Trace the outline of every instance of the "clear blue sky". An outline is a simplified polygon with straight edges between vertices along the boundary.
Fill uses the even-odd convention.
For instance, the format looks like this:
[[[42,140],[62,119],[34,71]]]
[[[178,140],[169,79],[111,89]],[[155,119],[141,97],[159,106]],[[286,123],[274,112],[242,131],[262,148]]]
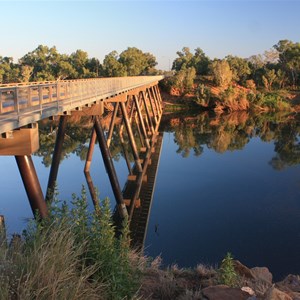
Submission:
[[[193,50],[199,46],[210,58],[222,58],[229,54],[245,57],[262,53],[269,49],[281,39],[288,39],[294,42],[300,42],[300,1],[278,0],[269,0],[265,1],[253,0],[218,1],[212,0],[188,1],[184,0],[170,1],[157,0],[123,1],[17,1],[0,1],[0,19],[1,33],[0,56],[12,56],[16,60],[41,44],[49,46],[56,46],[59,52],[70,54],[78,49],[87,51],[90,57],[97,57],[102,61],[105,55],[114,50],[121,52],[128,47],[136,47],[145,52],[149,52],[155,55],[159,64],[158,68],[167,69],[176,56],[176,52],[186,46]]]

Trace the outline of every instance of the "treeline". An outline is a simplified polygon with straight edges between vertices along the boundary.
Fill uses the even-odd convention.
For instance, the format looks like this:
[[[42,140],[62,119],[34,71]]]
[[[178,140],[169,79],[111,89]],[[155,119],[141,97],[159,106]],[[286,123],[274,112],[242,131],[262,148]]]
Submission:
[[[178,57],[173,62],[172,68],[176,73],[176,77],[173,82],[178,88],[187,89],[193,85],[187,85],[195,80],[196,76],[211,76],[215,84],[222,87],[234,82],[242,86],[247,87],[250,79],[253,83],[260,87],[264,87],[270,90],[274,87],[278,88],[299,86],[300,82],[300,43],[294,43],[288,40],[281,40],[268,51],[265,51],[263,55],[254,55],[248,58],[243,58],[236,56],[229,55],[222,59],[209,59],[203,51],[199,48],[195,49],[194,55],[189,48],[185,47],[180,51],[177,52]]]
[[[213,108],[217,110],[244,110],[253,107],[265,110],[281,110],[290,108],[285,101],[287,94],[282,92],[284,89],[289,90],[297,90],[300,84],[300,43],[295,43],[288,40],[281,40],[268,51],[261,55],[256,55],[246,58],[229,55],[222,59],[209,59],[201,49],[197,48],[193,54],[188,47],[184,47],[181,51],[177,52],[178,57],[174,60],[172,68],[176,75],[165,82],[165,86],[169,91],[176,90],[177,94],[181,96],[188,94],[193,94],[196,98],[196,102],[203,107]]]
[[[26,54],[15,64],[12,57],[4,57],[0,56],[0,83],[24,82],[37,81],[45,81],[71,79],[91,78],[102,77],[135,76],[142,75],[155,75],[159,72],[154,68],[157,64],[156,59],[152,54],[143,52],[135,47],[129,47],[119,55],[115,50],[106,55],[102,63],[96,58],[89,58],[88,53],[82,50],[78,50],[70,55],[64,54],[60,54],[57,50],[55,46],[50,48],[40,44],[36,49]]]

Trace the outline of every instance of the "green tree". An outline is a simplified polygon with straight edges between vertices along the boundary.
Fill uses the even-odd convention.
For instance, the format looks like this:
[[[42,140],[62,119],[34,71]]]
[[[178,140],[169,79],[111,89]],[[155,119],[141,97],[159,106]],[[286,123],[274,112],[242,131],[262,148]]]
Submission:
[[[118,60],[125,68],[128,77],[129,76],[147,75],[150,69],[154,68],[157,63],[155,58],[152,54],[148,53],[143,53],[141,50],[134,47],[128,47],[126,50],[121,53]]]
[[[34,67],[33,66],[23,65],[21,67],[20,65],[21,71],[20,73],[22,82],[29,82],[33,72]]]
[[[251,70],[249,66],[249,62],[246,60],[242,58],[235,56],[228,55],[230,56],[226,56],[226,59],[229,64],[231,71],[232,69],[233,76],[233,80],[234,80],[240,84],[245,85],[247,79],[248,80],[249,78],[250,73],[251,75]]]
[[[228,86],[231,82],[233,77],[233,73],[228,62],[225,60],[215,60],[211,63],[210,68],[211,72],[214,78],[215,83],[219,86],[223,88]]]
[[[77,51],[71,54],[70,57],[70,62],[73,67],[76,71],[77,75],[77,78],[88,78],[89,76],[89,71],[87,67],[88,61],[88,53],[82,50],[77,50]]]
[[[19,76],[20,72],[19,67],[18,65],[13,63],[13,58],[11,57],[4,57],[0,56],[0,83],[4,83],[17,82],[19,81]]]
[[[179,70],[186,68],[184,69],[191,68],[191,67],[195,68],[197,76],[198,75],[205,75],[208,73],[209,59],[205,54],[202,49],[198,47],[198,48],[195,49],[195,54],[193,55],[188,47],[184,47],[181,52],[179,51],[177,52],[178,58],[175,59],[172,66],[172,69],[176,71],[181,71]]]
[[[196,71],[194,67],[189,67],[191,68],[184,68],[177,72],[177,73],[174,78],[174,86],[179,89],[181,95],[184,95],[192,91],[195,77],[196,75]]]
[[[21,65],[25,65],[33,67],[32,76],[32,81],[42,81],[55,80],[55,70],[59,55],[57,51],[55,46],[51,48],[47,47],[48,46],[39,45],[36,49],[28,53],[21,58],[19,62]]]
[[[123,64],[118,61],[119,57],[118,58],[118,53],[115,51],[113,51],[106,55],[103,62],[103,70],[104,76],[109,77],[118,77],[127,76],[127,73],[125,68]]]
[[[272,90],[272,86],[277,77],[274,69],[270,69],[272,70],[266,70],[266,71],[265,75],[262,76],[262,80],[265,87],[268,91],[270,91]]]
[[[172,70],[179,71],[182,69],[187,68],[191,65],[191,60],[192,62],[193,55],[188,47],[183,47],[182,52],[178,51],[176,53],[178,56],[179,57],[175,59],[172,66]]]
[[[286,40],[280,40],[274,47],[279,53],[279,64],[280,68],[288,74],[290,79],[290,84],[295,87],[299,84],[300,78],[300,43],[293,43],[292,41]]]

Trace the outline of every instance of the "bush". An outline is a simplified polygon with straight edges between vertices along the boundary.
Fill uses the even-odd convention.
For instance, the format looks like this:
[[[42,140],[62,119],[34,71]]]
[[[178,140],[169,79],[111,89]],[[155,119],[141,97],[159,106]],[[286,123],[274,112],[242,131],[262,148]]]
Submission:
[[[115,229],[112,225],[110,207],[108,198],[102,201],[94,212],[88,212],[86,195],[83,187],[81,197],[73,196],[72,207],[55,199],[49,210],[50,214],[48,219],[29,222],[27,230],[23,234],[23,240],[17,247],[9,248],[3,243],[0,250],[0,295],[6,299],[117,299],[131,299],[137,291],[139,286],[138,255],[132,260],[132,251],[129,247],[130,241],[129,236],[128,223],[125,219],[120,238],[115,238]]]
[[[237,285],[238,279],[238,275],[235,270],[234,266],[234,262],[232,254],[228,252],[223,260],[222,259],[221,265],[219,269],[219,275],[220,283],[223,284],[227,285],[231,287],[235,287]]]

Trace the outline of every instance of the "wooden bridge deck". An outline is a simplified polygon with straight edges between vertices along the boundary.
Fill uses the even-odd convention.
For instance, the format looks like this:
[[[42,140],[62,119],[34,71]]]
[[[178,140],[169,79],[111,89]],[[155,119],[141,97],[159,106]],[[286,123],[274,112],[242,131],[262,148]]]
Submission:
[[[40,82],[0,85],[0,134],[22,127],[48,117],[65,114],[73,110],[79,110],[86,106],[90,106],[99,102],[110,102],[110,98],[114,97],[113,103],[117,101],[116,96],[121,95],[144,86],[157,84],[164,76],[136,76],[134,77],[104,78],[62,81]]]

